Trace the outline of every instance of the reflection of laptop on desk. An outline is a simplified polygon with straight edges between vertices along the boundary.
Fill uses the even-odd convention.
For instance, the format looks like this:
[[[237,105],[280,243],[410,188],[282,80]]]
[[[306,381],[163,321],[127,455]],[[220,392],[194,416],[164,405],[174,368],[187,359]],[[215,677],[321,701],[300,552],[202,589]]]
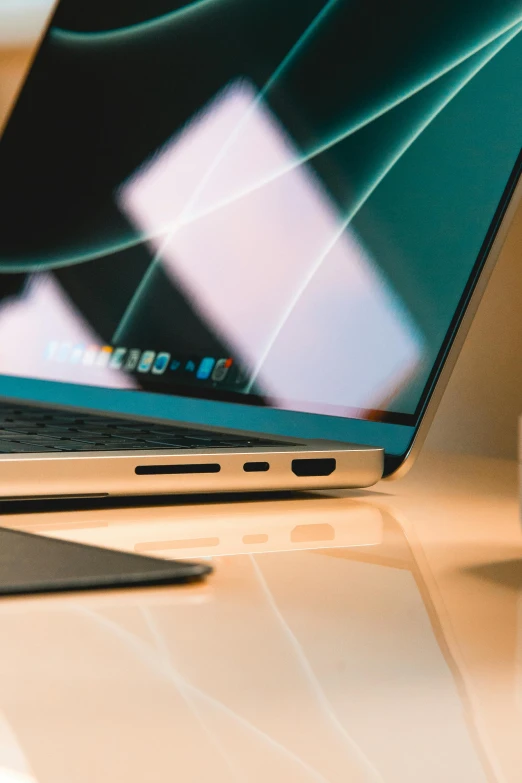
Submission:
[[[522,44],[517,36],[520,20],[491,20],[469,49],[469,14],[453,31],[454,50],[441,65],[435,32],[444,27],[424,25],[418,49],[393,45],[393,59],[386,56],[393,16],[376,30],[356,9],[340,6],[329,15],[321,2],[312,14],[310,3],[283,16],[279,3],[128,3],[123,10],[92,2],[86,11],[69,0],[61,0],[0,143],[0,391],[13,401],[0,407],[0,497],[124,494],[367,486],[398,470],[421,441],[518,199],[513,198],[520,165]],[[382,49],[361,43],[381,36],[385,65],[377,75],[366,59]],[[426,80],[426,58],[439,77]]]
[[[47,778],[60,781],[81,755],[80,738],[91,735],[70,718],[90,715],[84,706],[87,683],[98,714],[110,714],[125,752],[116,754],[120,767],[110,766],[113,780],[160,779],[150,773],[150,743],[131,741],[147,729],[156,740],[163,724],[188,727],[175,749],[177,769],[182,779],[230,781],[232,768],[236,779],[254,781],[398,781],[402,783],[487,783],[504,747],[485,732],[483,701],[473,697],[477,665],[466,666],[437,596],[437,589],[397,521],[385,511],[352,499],[329,499],[246,504],[234,509],[229,503],[141,509],[113,508],[101,514],[82,512],[9,517],[5,523],[59,538],[169,557],[218,555],[213,586],[177,591],[120,591],[100,596],[93,593],[45,601],[1,602],[0,613],[3,641],[0,686],[2,694],[4,755],[14,745],[6,728],[14,730],[34,770],[41,771],[45,754]],[[49,712],[44,699],[24,699],[22,708],[19,682],[11,673],[22,668],[31,693],[36,693],[41,672],[57,672],[52,683],[56,709]],[[153,761],[159,771],[171,763],[173,742],[156,742]],[[495,715],[505,715],[502,699],[489,680],[489,696],[498,700]],[[318,519],[332,528],[330,541],[317,528]],[[130,713],[121,692],[134,694]],[[87,666],[81,650],[96,650]],[[205,545],[204,538],[221,537],[215,546]],[[158,706],[158,696],[167,698],[165,710]],[[92,780],[91,767],[80,780]],[[190,548],[195,534],[203,541]],[[193,771],[200,758],[205,766]],[[111,742],[99,746],[114,751]]]

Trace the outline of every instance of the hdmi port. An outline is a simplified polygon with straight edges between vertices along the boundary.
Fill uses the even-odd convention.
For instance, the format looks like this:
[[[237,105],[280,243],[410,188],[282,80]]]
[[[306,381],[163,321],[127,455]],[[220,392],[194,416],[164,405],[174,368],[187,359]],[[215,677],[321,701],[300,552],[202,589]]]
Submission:
[[[295,475],[301,477],[322,477],[331,475],[336,470],[336,460],[333,458],[311,458],[309,459],[296,459],[292,461],[292,470]]]

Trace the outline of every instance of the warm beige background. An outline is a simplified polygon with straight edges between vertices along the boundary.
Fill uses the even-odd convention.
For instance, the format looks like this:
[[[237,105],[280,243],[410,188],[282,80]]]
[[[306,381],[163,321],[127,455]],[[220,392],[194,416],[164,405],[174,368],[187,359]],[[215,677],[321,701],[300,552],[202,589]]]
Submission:
[[[21,79],[26,70],[30,60],[32,50],[28,47],[0,47],[0,128],[1,128],[17,90]]]
[[[428,445],[433,448],[512,457],[516,454],[517,415],[522,409],[522,208],[510,234],[470,332],[428,438]],[[31,46],[0,47],[0,126],[31,58]]]
[[[522,412],[522,207],[518,212],[468,336],[432,427],[427,443],[433,447],[498,456],[515,457],[516,451],[518,414]]]

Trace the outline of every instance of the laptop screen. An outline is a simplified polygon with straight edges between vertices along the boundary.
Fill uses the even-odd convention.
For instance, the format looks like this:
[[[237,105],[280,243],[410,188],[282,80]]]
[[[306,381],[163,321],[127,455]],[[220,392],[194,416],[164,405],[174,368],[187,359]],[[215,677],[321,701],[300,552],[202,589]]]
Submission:
[[[483,263],[508,182],[514,180],[522,136],[522,9],[514,2],[404,2],[400,6],[348,0],[205,0],[91,1],[87,4],[61,0],[0,144],[0,374],[108,387],[139,389],[347,417],[413,424],[431,378],[440,365],[446,342],[472,277]]]

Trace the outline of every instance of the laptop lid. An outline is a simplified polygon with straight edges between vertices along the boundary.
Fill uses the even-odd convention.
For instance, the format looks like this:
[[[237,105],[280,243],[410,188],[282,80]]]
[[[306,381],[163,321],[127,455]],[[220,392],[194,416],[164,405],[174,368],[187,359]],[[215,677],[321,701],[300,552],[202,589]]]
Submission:
[[[522,12],[507,1],[458,10],[453,3],[402,4],[400,9],[335,0],[298,3],[198,0],[188,5],[170,0],[119,3],[94,0],[86,6],[64,0],[58,5],[0,144],[0,369],[4,393],[34,394],[19,378],[66,383],[37,391],[52,400],[94,404],[254,429],[383,445],[389,454],[401,457],[409,448],[516,183],[522,126],[520,73]]]

